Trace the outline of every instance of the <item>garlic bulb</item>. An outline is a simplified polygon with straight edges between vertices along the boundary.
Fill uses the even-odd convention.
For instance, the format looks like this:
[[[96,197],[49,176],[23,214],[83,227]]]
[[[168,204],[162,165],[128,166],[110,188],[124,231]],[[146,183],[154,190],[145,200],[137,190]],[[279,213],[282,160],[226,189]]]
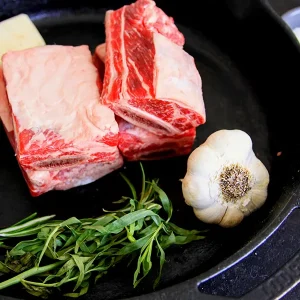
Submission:
[[[191,153],[188,159],[187,172],[182,182],[182,191],[186,203],[192,207],[197,218],[206,223],[218,224],[223,227],[232,227],[238,225],[243,219],[243,218],[262,206],[267,197],[267,190],[269,182],[269,174],[266,168],[263,164],[255,155],[252,149],[252,140],[248,134],[240,130],[219,130],[208,137],[208,139]]]

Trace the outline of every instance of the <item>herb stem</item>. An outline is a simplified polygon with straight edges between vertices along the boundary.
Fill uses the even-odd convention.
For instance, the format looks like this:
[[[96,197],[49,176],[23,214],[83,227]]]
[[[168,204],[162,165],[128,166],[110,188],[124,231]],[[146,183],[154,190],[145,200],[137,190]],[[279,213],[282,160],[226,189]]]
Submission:
[[[141,163],[140,164],[140,165],[142,173],[142,187],[141,194],[140,203],[143,204],[145,200],[148,200],[145,197],[145,183],[146,181],[144,169]]]
[[[36,219],[34,219],[20,225],[14,226],[13,226],[0,230],[0,237],[2,233],[6,233],[14,231],[16,231],[30,227],[34,225],[36,225],[49,220],[55,217],[55,215],[49,215],[51,216],[47,216]]]
[[[8,287],[16,284],[21,282],[22,280],[27,278],[33,276],[43,273],[48,272],[56,268],[65,263],[65,261],[60,261],[55,263],[41,267],[34,267],[26,271],[21,273],[16,276],[5,281],[0,283],[0,290],[4,289]]]
[[[27,217],[23,219],[11,226],[11,227],[13,226],[17,226],[25,223],[33,219],[37,216],[37,213],[36,212]]]
[[[56,226],[58,227],[55,227],[48,237],[42,250],[39,257],[38,264],[39,265],[41,261],[43,256],[47,249],[51,240],[55,233],[59,230],[60,226]]]
[[[59,287],[61,284],[61,282],[51,283],[36,282],[32,281],[28,281],[24,279],[22,279],[20,280],[28,284],[41,287]],[[64,283],[66,283],[74,281],[78,279],[78,276],[74,276],[76,277],[73,277],[69,279],[64,281]]]

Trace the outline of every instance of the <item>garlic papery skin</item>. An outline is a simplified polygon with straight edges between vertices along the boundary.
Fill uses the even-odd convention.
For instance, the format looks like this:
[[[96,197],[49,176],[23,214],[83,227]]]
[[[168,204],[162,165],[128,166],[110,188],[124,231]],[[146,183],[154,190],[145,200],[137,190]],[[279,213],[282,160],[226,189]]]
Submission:
[[[264,165],[256,156],[252,148],[252,141],[250,137],[246,132],[239,130],[219,130],[208,137],[206,141],[193,151],[188,158],[186,175],[182,181],[182,191],[186,204],[193,207],[194,212],[197,218],[206,223],[217,224],[223,227],[233,227],[237,225],[247,216],[262,206],[266,201],[269,182],[269,175],[268,171]]]

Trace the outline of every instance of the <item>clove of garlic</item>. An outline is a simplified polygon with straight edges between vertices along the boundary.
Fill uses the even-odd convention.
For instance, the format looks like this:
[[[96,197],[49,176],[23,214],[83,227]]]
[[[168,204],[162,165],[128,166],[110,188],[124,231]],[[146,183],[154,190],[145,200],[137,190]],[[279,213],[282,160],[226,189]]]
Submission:
[[[204,222],[206,223],[219,224],[222,220],[226,212],[226,206],[223,205],[217,202],[214,203],[214,204],[206,208],[202,209],[198,209],[194,208],[194,212],[197,218],[198,218]]]
[[[238,224],[243,220],[244,216],[244,215],[237,207],[233,206],[228,206],[224,215],[222,219],[219,224],[220,226],[229,228],[232,227],[236,226],[236,224]]]
[[[266,200],[269,181],[269,174],[266,168],[263,164],[255,155],[252,148],[252,141],[249,135],[243,131],[239,130],[219,130],[208,137],[206,141],[192,152],[188,158],[186,175],[182,180],[182,192],[186,203],[194,208],[194,212],[197,218],[206,223],[217,224],[223,227],[233,227],[237,225],[247,216],[262,206]]]

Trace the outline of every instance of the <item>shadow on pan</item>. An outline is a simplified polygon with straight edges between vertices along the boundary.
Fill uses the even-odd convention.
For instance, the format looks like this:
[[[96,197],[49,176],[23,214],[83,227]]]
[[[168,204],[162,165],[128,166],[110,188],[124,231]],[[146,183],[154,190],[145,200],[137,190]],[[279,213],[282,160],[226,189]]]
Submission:
[[[207,113],[207,123],[198,128],[195,147],[201,144],[213,132],[220,129],[240,129],[246,131],[252,138],[256,155],[260,158],[270,171],[271,177],[269,196],[266,205],[236,228],[227,230],[202,224],[194,217],[191,209],[184,204],[179,181],[185,174],[187,157],[183,157],[159,161],[145,162],[144,167],[148,178],[160,178],[160,184],[172,200],[174,207],[174,219],[179,225],[189,228],[211,228],[208,238],[183,247],[178,247],[168,250],[166,263],[163,274],[160,289],[166,288],[191,279],[195,284],[217,273],[217,265],[224,268],[242,258],[272,232],[297,203],[291,198],[298,183],[299,143],[296,138],[298,127],[298,116],[295,107],[297,99],[297,80],[290,72],[299,70],[300,62],[298,50],[286,29],[275,18],[260,1],[244,1],[243,5],[233,0],[224,1],[206,0],[201,1],[198,8],[193,7],[193,1],[172,1],[172,6],[166,1],[157,1],[157,5],[164,9],[167,14],[172,15],[186,38],[185,50],[193,55],[203,81],[203,90]],[[100,215],[103,208],[112,208],[111,202],[130,193],[117,171],[89,185],[62,192],[50,192],[38,198],[31,198],[4,133],[1,128],[0,185],[0,226],[6,226],[36,211],[41,215],[56,214],[59,219],[75,215],[79,217],[88,217]],[[105,40],[103,24],[105,9],[121,7],[127,1],[102,1],[96,5],[90,1],[84,1],[84,7],[80,1],[19,1],[13,2],[0,0],[3,9],[0,15],[2,19],[23,12],[30,13],[38,28],[48,44],[77,45],[88,44],[92,50]],[[135,291],[132,286],[133,270],[120,265],[108,275],[82,299],[120,299],[150,293],[153,278],[149,277]],[[138,187],[141,177],[138,163],[127,163],[122,170]],[[4,290],[1,294],[26,299],[30,296],[15,288]],[[282,152],[281,156],[277,157],[277,152]],[[282,43],[282,49],[277,48]]]

